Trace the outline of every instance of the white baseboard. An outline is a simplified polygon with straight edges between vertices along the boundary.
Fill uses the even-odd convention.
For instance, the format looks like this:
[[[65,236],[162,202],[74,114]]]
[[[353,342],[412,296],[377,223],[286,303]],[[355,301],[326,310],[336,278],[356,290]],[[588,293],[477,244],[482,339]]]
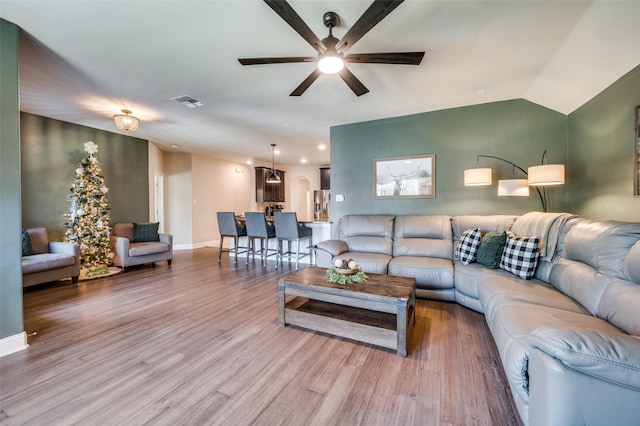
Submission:
[[[219,240],[217,241],[210,241],[193,244],[174,244],[173,249],[174,250],[188,250],[201,248],[206,247],[219,247]]]
[[[29,346],[27,342],[27,335],[24,331],[20,333],[0,339],[0,357],[8,355],[25,349]]]

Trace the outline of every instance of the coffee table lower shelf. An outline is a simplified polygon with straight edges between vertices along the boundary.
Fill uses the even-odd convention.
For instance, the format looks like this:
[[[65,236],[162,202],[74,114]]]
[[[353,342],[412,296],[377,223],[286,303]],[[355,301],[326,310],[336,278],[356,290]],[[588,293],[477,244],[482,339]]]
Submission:
[[[292,325],[349,339],[373,345],[398,351],[398,355],[406,356],[406,348],[398,348],[397,315],[315,300],[310,300],[303,297],[296,297],[286,302],[284,315],[286,325]],[[410,306],[407,315],[408,323],[414,320],[414,307]]]

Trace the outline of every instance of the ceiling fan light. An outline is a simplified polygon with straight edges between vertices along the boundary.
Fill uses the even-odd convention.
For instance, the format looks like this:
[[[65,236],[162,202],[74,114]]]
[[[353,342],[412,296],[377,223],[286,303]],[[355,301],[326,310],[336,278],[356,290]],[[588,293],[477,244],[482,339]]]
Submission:
[[[114,121],[116,126],[119,130],[128,131],[135,131],[139,126],[140,121],[137,117],[129,115],[133,112],[126,109],[121,110],[122,114],[117,114],[113,116]]]
[[[334,53],[327,52],[321,56],[318,63],[318,67],[320,71],[326,74],[335,74],[341,71],[344,67],[344,62],[342,58],[338,56]]]

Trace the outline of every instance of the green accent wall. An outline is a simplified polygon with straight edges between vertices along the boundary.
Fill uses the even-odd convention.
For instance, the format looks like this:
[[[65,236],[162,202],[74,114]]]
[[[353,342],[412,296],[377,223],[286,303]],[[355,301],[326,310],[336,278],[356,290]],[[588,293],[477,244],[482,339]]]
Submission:
[[[634,162],[633,154],[634,138],[634,109],[640,102],[640,66],[638,66],[580,108],[569,115],[569,131],[568,150],[570,154],[568,166],[572,174],[569,195],[569,206],[571,211],[587,218],[629,221],[640,221],[640,198],[633,196]]]
[[[111,211],[111,226],[118,222],[145,222],[149,220],[148,141],[136,138],[21,112],[20,128],[21,134],[22,190],[22,218],[24,227],[43,226],[48,229],[50,239],[62,241],[64,234],[64,215],[69,209],[68,197],[76,168],[85,156],[84,144],[90,140],[98,145],[97,157],[100,163],[107,187]]]
[[[19,107],[18,76],[18,27],[0,18],[0,216],[0,339],[23,333],[22,280],[21,270],[20,175]]]
[[[463,182],[464,169],[476,167],[476,157],[481,154],[500,157],[515,163],[526,170],[530,166],[540,164],[543,152],[547,150],[548,163],[567,163],[567,116],[524,100],[519,99],[345,125],[331,127],[332,218],[335,220],[346,214],[360,213],[373,214],[503,214],[521,214],[529,211],[542,209],[540,199],[534,189],[529,197],[497,197],[497,179],[527,178],[522,172],[499,160],[480,158],[479,166],[493,168],[493,185],[484,187],[464,187]],[[373,164],[375,159],[409,156],[421,154],[436,154],[436,197],[432,199],[419,198],[403,199],[374,199],[373,180]],[[568,207],[566,185],[548,188],[549,211],[566,211]],[[335,197],[341,193],[346,199],[342,202],[336,202]]]

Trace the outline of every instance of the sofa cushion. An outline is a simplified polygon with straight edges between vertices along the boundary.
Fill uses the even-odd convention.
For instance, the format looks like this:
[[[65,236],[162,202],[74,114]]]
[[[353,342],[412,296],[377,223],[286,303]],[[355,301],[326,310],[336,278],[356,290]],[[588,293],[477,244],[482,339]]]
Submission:
[[[565,239],[564,257],[587,264],[612,277],[616,274],[625,256],[630,249],[640,238],[640,223],[608,222],[600,222],[585,220],[576,224],[568,233]]]
[[[467,229],[461,236],[455,248],[455,257],[465,265],[469,264],[476,260],[478,250],[482,236],[480,228],[476,228],[474,229]]]
[[[506,240],[506,231],[499,232],[489,231],[488,230],[482,238],[480,242],[476,258],[477,262],[492,269],[496,269],[499,268]]]
[[[596,222],[588,220],[582,220],[573,226],[568,233],[564,242],[564,249],[560,257],[553,264],[549,278],[549,282],[560,291],[579,302],[583,306],[593,315],[598,315],[599,307],[603,293],[620,268],[625,257],[632,247],[640,238],[640,223],[604,222]]]
[[[416,288],[441,289],[449,289],[454,287],[454,272],[451,260],[438,258],[420,257],[403,256],[394,258],[389,262],[388,269],[388,274],[391,275],[416,278]]]
[[[129,250],[129,256],[134,257],[138,256],[142,256],[159,253],[170,251],[171,248],[169,244],[162,242],[136,242],[130,243]]]
[[[450,216],[442,215],[409,215],[405,216],[397,216],[395,220],[393,242],[393,257],[408,256],[438,258],[451,260],[453,249],[451,234]]]
[[[133,242],[150,242],[159,241],[159,237],[158,233],[159,223],[157,222],[155,223],[143,223],[145,224],[135,223],[133,225],[133,236],[134,234]]]
[[[500,304],[488,324],[501,357],[501,361],[520,414],[523,419],[528,418],[529,368],[528,364],[531,348],[528,343],[528,338],[532,331],[540,327],[574,327],[580,329],[586,328],[607,333],[621,333],[618,329],[606,321],[592,316],[544,306],[522,302],[508,301]]]
[[[512,233],[508,233],[500,264],[500,268],[504,269],[516,275],[525,280],[530,279],[534,276],[539,252],[539,241],[538,237],[519,237]]]
[[[341,240],[346,242],[350,252],[382,254],[391,257],[393,249],[393,233],[395,216],[387,215],[348,215],[341,218],[336,229],[335,239]]]
[[[49,253],[49,246],[48,233],[46,227],[37,227],[35,228],[27,228],[31,242],[32,247],[35,254]]]
[[[133,223],[116,223],[113,227],[113,234],[114,236],[127,238],[130,242],[134,242],[134,227]]]
[[[22,256],[27,256],[34,255],[35,253],[32,246],[30,237],[28,232],[27,229],[23,228],[22,231]]]
[[[75,256],[55,253],[41,253],[23,257],[22,260],[22,274],[29,274],[48,270],[61,268],[75,265]]]
[[[552,286],[536,279],[530,280],[523,280],[511,274],[506,275],[486,275],[480,278],[478,286],[478,294],[487,322],[490,322],[496,308],[504,301],[518,301],[552,307],[583,314],[589,314],[589,312],[576,301],[560,292]]]
[[[606,288],[598,307],[598,316],[610,322],[629,334],[640,336],[640,242],[638,242],[631,249],[625,258],[616,276]]]

